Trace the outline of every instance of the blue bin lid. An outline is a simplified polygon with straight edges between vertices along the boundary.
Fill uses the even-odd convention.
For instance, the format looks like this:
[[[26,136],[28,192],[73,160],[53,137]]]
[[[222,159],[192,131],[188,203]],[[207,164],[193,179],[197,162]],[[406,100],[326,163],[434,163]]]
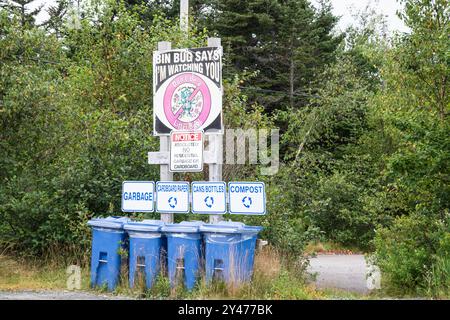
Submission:
[[[176,224],[177,223],[171,224],[166,224],[166,225],[162,227],[161,231],[165,232],[182,233],[197,233],[202,225],[204,225],[204,222],[200,221],[183,221],[183,222]]]
[[[242,231],[245,226],[245,224],[241,222],[223,221],[216,224],[205,224],[199,227],[201,232],[220,233],[239,233]]]
[[[244,232],[251,233],[259,233],[263,228],[264,227],[258,226],[247,226],[247,224],[244,228]]]
[[[216,224],[206,224],[200,227],[200,232],[219,233],[257,233],[262,230],[262,227],[256,226],[246,226],[243,222],[224,221]]]
[[[147,219],[147,220],[140,221],[142,222],[136,221],[130,222],[124,225],[124,229],[128,231],[153,232],[157,232],[161,230],[161,228],[164,224],[165,223],[159,220],[151,220]]]
[[[94,218],[88,221],[88,225],[92,227],[97,227],[115,229],[122,229],[124,224],[130,221],[130,219],[126,217],[122,217],[110,216],[106,218]]]

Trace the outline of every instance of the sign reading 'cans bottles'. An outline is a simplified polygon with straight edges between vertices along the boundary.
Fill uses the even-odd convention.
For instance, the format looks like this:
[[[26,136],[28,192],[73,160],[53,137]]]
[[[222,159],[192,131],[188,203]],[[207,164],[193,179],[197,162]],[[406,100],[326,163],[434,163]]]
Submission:
[[[125,181],[123,184],[122,197],[122,211],[127,212],[150,212],[154,211],[154,203],[156,202],[156,211],[160,213],[187,213],[191,212],[195,214],[223,214],[228,213],[232,214],[255,215],[264,215],[266,212],[266,201],[265,184],[262,182],[229,182],[227,187],[226,183],[221,181],[213,182],[177,182],[170,181],[164,182],[159,182],[145,181]]]
[[[226,205],[226,186],[225,182],[192,182],[191,194],[192,204],[192,213],[205,214],[225,214],[227,210]]]

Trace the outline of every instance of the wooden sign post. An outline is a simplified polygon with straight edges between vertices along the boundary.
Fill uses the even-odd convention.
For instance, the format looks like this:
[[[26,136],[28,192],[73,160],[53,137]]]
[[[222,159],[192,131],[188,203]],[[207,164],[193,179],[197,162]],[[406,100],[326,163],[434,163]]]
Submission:
[[[204,163],[209,165],[209,181],[222,181],[223,144],[222,133],[209,133],[205,132],[209,143],[209,150],[205,151],[203,157]],[[166,134],[164,135],[160,135],[160,152],[148,152],[148,164],[160,164],[160,181],[173,181],[173,174],[170,170],[170,156],[169,152],[170,136]],[[188,15],[189,4],[189,0],[180,0],[180,29],[188,35],[189,13]],[[171,43],[166,41],[158,42],[158,51],[164,51],[171,50]],[[208,47],[221,47],[221,38],[208,38]],[[168,223],[173,223],[173,213],[161,213],[161,221]],[[222,220],[222,215],[210,215],[209,219],[210,223],[216,223]]]

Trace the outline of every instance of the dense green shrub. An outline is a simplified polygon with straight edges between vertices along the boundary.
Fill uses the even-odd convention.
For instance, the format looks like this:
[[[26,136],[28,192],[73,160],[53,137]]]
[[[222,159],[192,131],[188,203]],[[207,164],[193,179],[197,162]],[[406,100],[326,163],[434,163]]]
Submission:
[[[120,189],[123,180],[156,180],[159,174],[158,167],[146,164],[147,152],[158,149],[158,139],[152,137],[152,53],[158,41],[172,40],[174,47],[205,45],[206,37],[194,29],[191,37],[185,38],[172,22],[156,17],[150,27],[144,24],[137,13],[127,10],[122,3],[112,1],[104,5],[94,3],[84,9],[85,16],[78,29],[63,27],[60,33],[64,36],[59,39],[36,27],[23,28],[18,17],[0,11],[0,29],[2,33],[0,40],[0,123],[0,166],[0,244],[22,254],[41,254],[51,250],[56,253],[61,249],[74,250],[83,254],[89,246],[89,230],[85,222],[95,215],[120,214]]]
[[[449,290],[448,266],[450,257],[448,252],[450,235],[447,222],[440,222],[432,217],[421,214],[415,214],[408,216],[403,216],[396,219],[391,227],[379,229],[375,238],[376,252],[375,261],[382,271],[385,278],[384,284],[390,288],[403,293],[416,293],[426,292],[434,294],[444,289]]]

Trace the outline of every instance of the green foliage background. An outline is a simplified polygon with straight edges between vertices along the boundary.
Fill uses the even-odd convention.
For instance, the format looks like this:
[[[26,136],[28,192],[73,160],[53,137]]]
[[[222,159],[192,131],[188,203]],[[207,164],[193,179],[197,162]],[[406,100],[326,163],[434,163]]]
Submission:
[[[205,46],[208,34],[222,37],[225,51],[224,116],[226,128],[281,128],[280,169],[275,176],[261,176],[260,166],[224,165],[224,179],[262,180],[268,187],[268,215],[261,217],[232,217],[265,227],[262,236],[288,255],[299,257],[309,241],[330,241],[367,250],[384,273],[387,286],[398,292],[448,296],[450,286],[449,139],[449,0],[401,0],[404,7],[401,16],[412,32],[389,37],[384,33],[382,18],[372,14],[361,16],[359,27],[352,27],[342,34],[332,31],[337,21],[327,1],[316,9],[307,1],[256,0],[252,1],[193,1],[191,5],[198,14],[192,20],[188,38],[180,32],[177,23],[177,0],[150,4],[145,1],[88,1],[83,4],[79,25],[75,27],[64,11],[69,2],[59,1],[46,24],[38,27],[34,21],[34,12],[22,11],[0,2],[0,246],[10,252],[27,256],[64,255],[84,258],[90,247],[90,234],[86,223],[92,216],[120,214],[120,184],[124,180],[158,180],[159,169],[146,163],[147,152],[158,150],[158,140],[152,136],[152,53],[159,41],[171,41],[174,48]],[[178,179],[206,179],[206,173],[192,175],[178,175]]]

